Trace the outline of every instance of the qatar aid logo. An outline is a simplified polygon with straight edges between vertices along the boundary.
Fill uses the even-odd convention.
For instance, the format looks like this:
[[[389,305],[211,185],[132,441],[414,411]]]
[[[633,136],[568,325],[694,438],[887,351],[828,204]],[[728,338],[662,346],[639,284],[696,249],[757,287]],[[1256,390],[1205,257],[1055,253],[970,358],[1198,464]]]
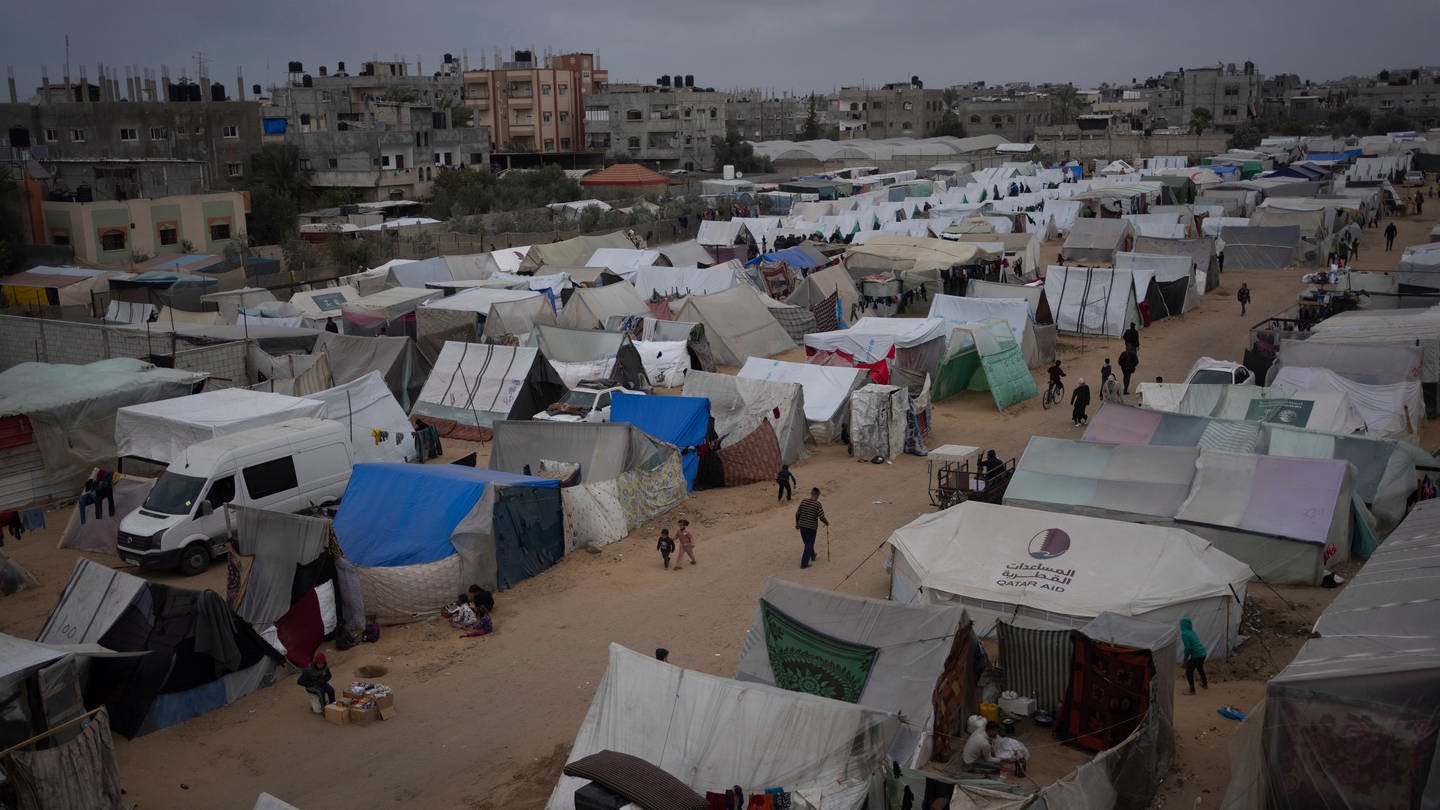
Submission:
[[[1044,560],[1057,558],[1067,552],[1071,546],[1071,538],[1066,532],[1058,528],[1050,528],[1038,533],[1030,540],[1028,548],[1029,555],[1035,559]]]

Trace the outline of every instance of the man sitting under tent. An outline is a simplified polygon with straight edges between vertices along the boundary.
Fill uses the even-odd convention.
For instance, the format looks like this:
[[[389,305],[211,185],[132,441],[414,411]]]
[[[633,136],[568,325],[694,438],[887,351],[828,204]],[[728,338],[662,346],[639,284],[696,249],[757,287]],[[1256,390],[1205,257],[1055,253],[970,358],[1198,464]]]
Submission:
[[[967,740],[962,752],[962,760],[966,770],[976,773],[999,774],[1007,762],[1013,764],[1017,775],[1023,775],[1029,751],[1022,744],[1012,745],[1006,740],[999,737],[1001,725],[995,721],[988,721],[984,726],[976,728]]]

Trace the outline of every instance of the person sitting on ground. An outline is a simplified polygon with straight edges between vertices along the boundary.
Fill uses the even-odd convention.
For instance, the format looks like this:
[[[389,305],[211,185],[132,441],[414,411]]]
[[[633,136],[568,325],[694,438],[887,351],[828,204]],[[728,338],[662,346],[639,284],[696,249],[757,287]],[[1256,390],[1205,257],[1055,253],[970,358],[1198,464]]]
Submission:
[[[487,635],[493,632],[493,622],[490,613],[482,607],[475,612],[478,614],[475,624],[461,637],[475,637]]]
[[[323,705],[329,705],[335,701],[335,692],[330,683],[332,676],[325,655],[321,653],[316,653],[311,662],[301,673],[296,683],[308,692],[321,698]]]
[[[472,584],[468,590],[471,598],[471,603],[477,610],[482,609],[488,613],[494,611],[495,605],[494,595],[489,591],[476,584]]]
[[[1009,762],[1013,764],[1013,771],[1016,776],[1025,776],[1030,754],[1028,747],[1015,737],[1006,736],[1002,734],[991,741],[995,756],[1003,763]]]
[[[999,735],[1000,723],[990,720],[981,728],[976,729],[967,740],[962,750],[962,761],[965,769],[973,773],[998,774],[1001,770],[1001,760],[995,755],[993,740]]]
[[[462,593],[458,596],[455,604],[449,614],[452,627],[463,630],[469,630],[474,628],[478,622],[478,618],[467,594]]]

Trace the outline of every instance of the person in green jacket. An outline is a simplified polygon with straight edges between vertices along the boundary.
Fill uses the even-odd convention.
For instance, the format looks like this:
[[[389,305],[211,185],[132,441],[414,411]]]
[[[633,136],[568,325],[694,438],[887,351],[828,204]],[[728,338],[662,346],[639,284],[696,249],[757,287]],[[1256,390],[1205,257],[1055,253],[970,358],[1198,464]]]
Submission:
[[[1188,694],[1195,694],[1195,673],[1199,672],[1202,688],[1208,689],[1208,679],[1204,669],[1204,665],[1208,652],[1206,648],[1193,628],[1192,620],[1188,617],[1184,617],[1180,621],[1181,639],[1184,651],[1184,669],[1189,689]]]

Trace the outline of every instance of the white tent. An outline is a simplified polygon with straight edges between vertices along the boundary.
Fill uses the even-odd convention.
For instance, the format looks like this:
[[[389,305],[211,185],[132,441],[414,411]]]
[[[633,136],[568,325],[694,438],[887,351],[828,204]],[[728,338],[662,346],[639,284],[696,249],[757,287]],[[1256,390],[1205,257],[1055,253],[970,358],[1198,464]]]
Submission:
[[[1130,323],[1140,324],[1141,320],[1134,289],[1134,274],[1129,270],[1058,266],[1048,267],[1045,279],[1045,290],[1060,334],[1092,335],[1119,338]]]
[[[1027,364],[1031,368],[1040,367],[1045,361],[1042,355],[1032,319],[1029,301],[1018,294],[1013,298],[987,298],[955,296],[943,294],[932,297],[929,318],[943,318],[950,325],[982,325],[989,321],[1003,321],[1008,324],[1015,342],[1019,344]],[[1053,359],[1053,343],[1050,359]]]
[[[944,318],[930,317],[922,319],[865,317],[858,320],[849,329],[813,333],[805,336],[805,345],[812,349],[844,353],[863,363],[875,363],[886,359],[893,348],[913,348],[937,339],[944,340],[951,329]]]
[[[1369,434],[1379,437],[1410,438],[1417,434],[1425,414],[1423,397],[1420,382],[1413,380],[1383,385],[1367,385],[1346,378],[1326,368],[1285,366],[1279,369],[1271,383],[1271,388],[1317,391],[1332,391],[1346,394],[1359,412]]]
[[[590,267],[598,267],[605,268],[624,278],[629,278],[642,268],[654,266],[667,261],[658,250],[648,249],[600,248],[594,251],[584,265]]]
[[[1251,569],[1192,533],[1179,528],[1155,526],[967,501],[954,507],[923,516],[896,530],[888,540],[894,551],[890,598],[903,603],[958,604],[966,608],[981,635],[990,636],[998,620],[1049,629],[1077,629],[1105,611],[1173,626],[1187,615],[1212,655],[1226,656],[1240,643],[1239,628]]]
[[[497,420],[527,419],[565,394],[565,384],[537,348],[446,341],[443,346],[412,410],[412,416],[422,416],[432,420],[449,420],[460,426],[472,428],[487,427]]]
[[[648,301],[657,293],[661,296],[685,296],[694,294],[705,295],[724,291],[736,285],[737,279],[735,271],[727,267],[710,268],[688,267],[646,267],[635,272],[630,280],[640,298]]]
[[[748,286],[740,285],[718,293],[688,297],[677,316],[677,320],[703,323],[717,364],[740,366],[750,357],[768,357],[796,347],[786,331],[772,315],[758,294]]]
[[[1156,318],[1179,315],[1192,309],[1197,305],[1201,294],[1197,287],[1193,259],[1186,255],[1169,255],[1123,252],[1116,254],[1115,268],[1133,271],[1137,301],[1149,300],[1151,317]]]
[[[683,396],[709,398],[715,431],[724,447],[739,443],[767,422],[778,439],[782,463],[793,463],[805,456],[806,424],[803,387],[799,383],[751,379],[695,370],[691,370],[685,377]]]
[[[649,315],[649,310],[637,294],[634,287],[628,283],[623,282],[600,287],[575,289],[565,307],[556,319],[557,326],[575,329],[603,329],[612,315]]]
[[[843,643],[876,648],[878,652],[871,665],[857,701],[859,705],[900,713],[906,720],[890,748],[890,756],[906,767],[920,767],[929,761],[935,726],[936,698],[937,681],[942,678],[948,658],[969,619],[960,607],[948,605],[906,605],[804,586],[772,578],[764,585],[755,619],[745,639],[735,677],[737,681],[770,684],[815,694],[820,682],[792,681],[799,667],[785,655],[789,637],[784,631],[796,625]],[[772,658],[771,644],[779,654]]]
[[[791,795],[791,807],[819,810],[856,810],[883,806],[886,753],[901,724],[895,714],[761,684],[747,683],[680,668],[613,644],[609,648],[609,665],[571,748],[568,764],[606,750],[638,757],[679,779],[698,793],[721,792],[738,783],[752,791],[778,786]],[[549,799],[546,810],[575,810],[575,792],[589,780],[562,775]]]
[[[348,285],[337,286],[297,292],[292,295],[289,302],[297,307],[305,318],[316,321],[340,317],[342,308],[345,304],[356,300],[361,297],[359,292],[355,287]]]
[[[904,451],[908,415],[910,411],[908,389],[901,386],[872,384],[863,385],[852,393],[850,401],[851,453],[858,458],[891,460]]]
[[[812,437],[818,442],[837,442],[849,415],[847,406],[852,392],[866,383],[868,373],[863,369],[789,362],[750,357],[737,375],[742,378],[800,384],[804,391],[804,411]]]
[[[115,437],[118,457],[131,457],[167,464],[193,444],[221,436],[301,417],[324,418],[326,406],[323,401],[238,388],[230,388],[123,407],[116,411]]]
[[[702,246],[713,247],[732,247],[743,226],[742,222],[732,221],[706,220],[700,222],[698,233],[695,241]]]
[[[410,434],[413,429],[405,412],[393,396],[379,371],[371,371],[365,375],[349,382],[306,396],[325,403],[325,418],[344,424],[349,428],[354,462],[407,462],[416,457],[415,443]]]

